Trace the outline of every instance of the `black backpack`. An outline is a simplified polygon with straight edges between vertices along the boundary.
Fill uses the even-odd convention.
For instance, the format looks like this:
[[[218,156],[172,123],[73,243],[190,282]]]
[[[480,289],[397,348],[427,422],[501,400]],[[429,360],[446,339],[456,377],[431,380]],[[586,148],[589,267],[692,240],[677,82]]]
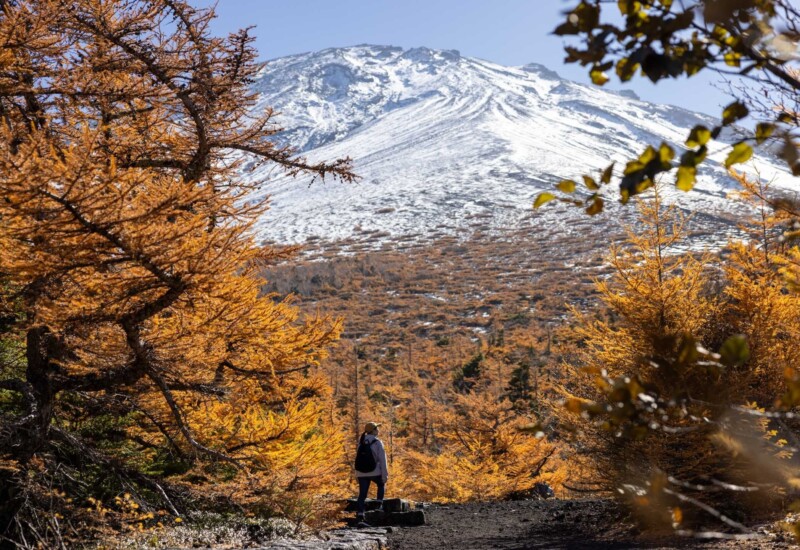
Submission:
[[[363,436],[362,434],[357,451],[355,461],[355,470],[362,473],[368,473],[376,469],[377,464],[371,449],[371,445],[377,440],[366,442],[364,434]]]

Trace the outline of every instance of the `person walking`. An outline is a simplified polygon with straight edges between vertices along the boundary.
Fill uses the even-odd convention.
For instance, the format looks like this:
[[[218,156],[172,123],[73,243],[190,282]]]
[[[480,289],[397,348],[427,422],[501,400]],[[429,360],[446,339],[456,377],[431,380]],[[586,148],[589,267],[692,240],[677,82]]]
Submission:
[[[382,501],[384,497],[385,485],[388,479],[388,473],[385,450],[382,442],[378,437],[380,423],[367,422],[359,440],[355,463],[356,476],[359,484],[359,494],[357,502],[357,514],[356,519],[359,526],[368,526],[364,520],[365,516],[365,503],[371,483],[375,483],[377,487],[377,500]]]

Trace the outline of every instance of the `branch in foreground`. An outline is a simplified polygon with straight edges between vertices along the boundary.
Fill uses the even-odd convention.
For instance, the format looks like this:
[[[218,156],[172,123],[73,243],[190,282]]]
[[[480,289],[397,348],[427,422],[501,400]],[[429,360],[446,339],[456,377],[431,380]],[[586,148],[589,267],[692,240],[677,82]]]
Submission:
[[[237,460],[225,454],[209,448],[203,445],[196,440],[184,420],[183,414],[175,400],[173,395],[163,378],[151,370],[147,374],[150,379],[157,385],[165,399],[173,415],[175,421],[184,437],[190,445],[201,452],[219,460],[230,463],[240,470],[245,470],[245,467]]]

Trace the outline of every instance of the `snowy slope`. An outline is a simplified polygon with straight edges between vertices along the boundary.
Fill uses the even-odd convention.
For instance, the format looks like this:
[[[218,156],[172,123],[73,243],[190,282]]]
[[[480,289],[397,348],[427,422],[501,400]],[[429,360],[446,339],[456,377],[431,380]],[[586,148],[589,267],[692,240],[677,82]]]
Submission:
[[[695,124],[715,125],[714,119],[675,107],[646,103],[633,96],[569,82],[540,65],[507,67],[460,55],[456,52],[365,45],[286,57],[268,63],[255,85],[261,96],[258,108],[274,107],[281,113],[277,121],[288,129],[280,138],[316,160],[351,156],[362,179],[358,184],[324,183],[289,178],[259,166],[249,172],[249,177],[264,182],[261,193],[271,195],[272,206],[259,228],[262,239],[279,242],[302,242],[311,237],[334,239],[380,231],[389,237],[416,235],[422,238],[434,232],[455,232],[477,218],[496,228],[513,227],[532,217],[549,226],[564,219],[562,206],[531,213],[531,203],[538,191],[551,189],[555,182],[607,166],[613,159],[621,164],[641,152],[646,144],[680,143]],[[725,158],[718,143],[695,191],[678,197],[684,207],[709,214],[731,208],[725,197],[732,184],[720,163]],[[754,161],[762,176],[788,186],[791,180],[776,159],[760,157]],[[610,218],[614,219],[616,189],[610,187]]]

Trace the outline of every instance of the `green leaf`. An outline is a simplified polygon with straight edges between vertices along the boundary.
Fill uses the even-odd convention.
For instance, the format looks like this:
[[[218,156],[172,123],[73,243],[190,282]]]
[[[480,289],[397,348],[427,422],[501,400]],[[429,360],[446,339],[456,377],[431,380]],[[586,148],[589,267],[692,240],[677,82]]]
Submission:
[[[670,74],[671,64],[671,59],[668,55],[651,52],[644,57],[642,64],[642,71],[651,81],[655,83]]]
[[[654,185],[653,181],[649,178],[645,178],[635,186],[635,190],[637,194],[641,193],[650,188]]]
[[[601,176],[601,182],[604,184],[609,184],[613,175],[613,171],[615,164],[616,163],[613,163],[607,167],[603,172]]]
[[[533,209],[537,209],[548,202],[553,200],[557,197],[551,193],[547,192],[543,192],[538,195],[533,205]]]
[[[677,172],[676,187],[683,191],[690,191],[694,186],[696,179],[696,175],[697,171],[695,167],[689,166],[680,166]]]
[[[600,12],[600,7],[589,3],[584,0],[568,14],[568,21],[576,26],[580,32],[590,32],[599,24]]]
[[[736,101],[726,107],[723,112],[723,119],[722,124],[725,126],[729,125],[748,116],[749,111],[745,105],[738,101]]]
[[[638,161],[643,165],[647,165],[651,161],[656,158],[657,152],[652,146],[648,146],[639,158]]]
[[[693,148],[705,145],[711,137],[711,131],[703,125],[697,125],[691,131],[689,137],[685,143],[687,147]]]
[[[619,10],[622,15],[634,15],[640,11],[642,6],[640,2],[636,0],[618,0],[618,6]]]
[[[621,81],[626,82],[631,80],[640,66],[640,64],[628,58],[621,58],[616,65],[616,72]]]
[[[728,367],[740,366],[747,362],[750,357],[749,347],[746,338],[742,335],[737,335],[729,338],[725,341],[719,351],[722,363]]]
[[[732,165],[745,162],[751,158],[753,154],[753,148],[744,142],[741,142],[734,145],[731,151],[725,161],[725,167],[729,169]]]
[[[604,205],[604,201],[599,197],[595,197],[591,204],[586,208],[586,213],[592,216],[599,214],[603,209]]]
[[[715,25],[711,33],[714,38],[722,43],[728,34],[728,31],[724,28],[719,25]]]
[[[628,161],[623,172],[623,176],[629,176],[641,171],[644,168],[645,164],[639,161]]]
[[[573,193],[576,188],[576,182],[569,180],[564,180],[556,185],[556,188],[565,193]]]
[[[758,144],[762,143],[772,136],[775,130],[775,126],[774,124],[762,122],[757,125],[756,130],[755,136]]]
[[[579,30],[577,26],[568,20],[567,22],[561,24],[554,29],[553,34],[560,36],[575,35],[579,34]]]

